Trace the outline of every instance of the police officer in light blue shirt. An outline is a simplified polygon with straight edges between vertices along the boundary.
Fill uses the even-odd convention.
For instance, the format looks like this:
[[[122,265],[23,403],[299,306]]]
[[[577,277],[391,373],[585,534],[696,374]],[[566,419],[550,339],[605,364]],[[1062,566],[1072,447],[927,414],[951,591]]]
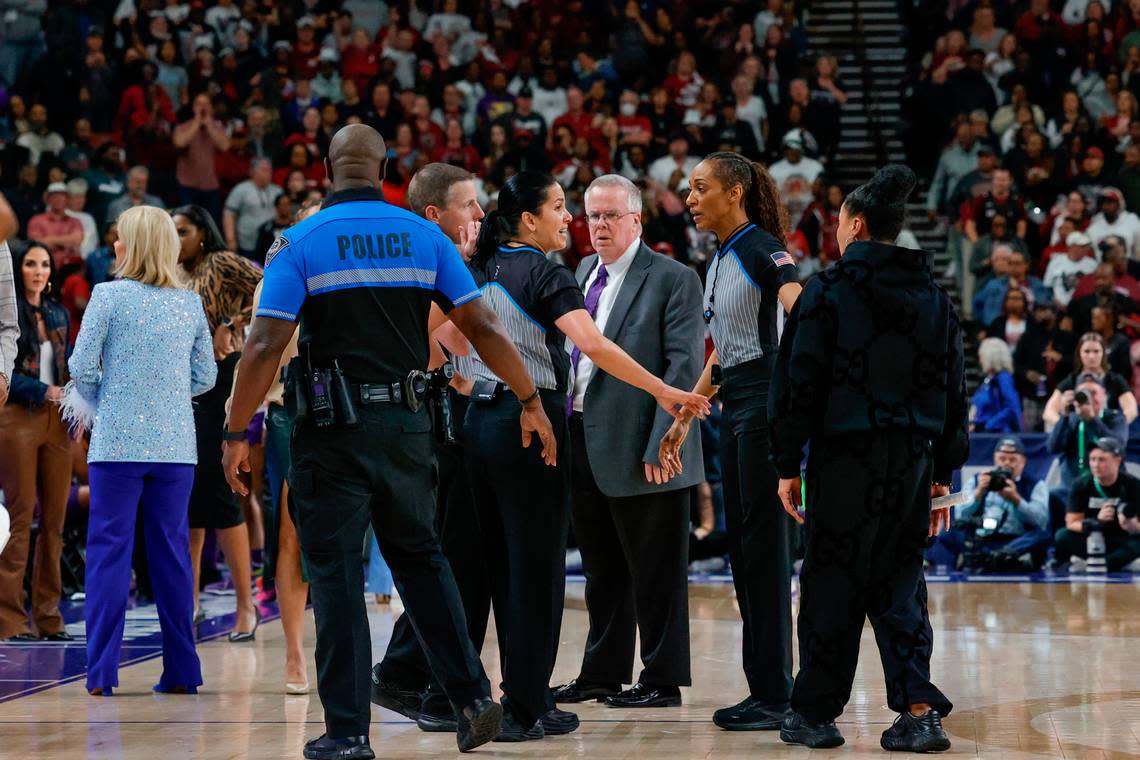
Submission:
[[[431,223],[383,202],[380,187],[386,146],[377,131],[364,125],[349,125],[334,135],[325,164],[334,189],[319,213],[284,232],[267,254],[264,290],[241,363],[225,437],[224,468],[234,490],[246,492],[239,473],[250,469],[243,432],[276,374],[280,356],[299,319],[301,357],[290,369],[309,408],[294,430],[290,483],[295,523],[311,573],[317,640],[318,689],[325,709],[326,734],[305,744],[304,757],[319,760],[367,760],[375,756],[368,744],[371,647],[363,590],[362,544],[370,520],[433,671],[456,711],[458,748],[465,752],[494,738],[499,731],[502,709],[489,699],[489,683],[469,638],[456,584],[435,532],[435,469],[430,418],[423,404],[429,349],[429,312],[433,303],[443,310],[522,401],[521,424],[525,442],[537,432],[547,461],[556,458],[556,444],[535,385],[511,341],[482,298],[453,244]]]

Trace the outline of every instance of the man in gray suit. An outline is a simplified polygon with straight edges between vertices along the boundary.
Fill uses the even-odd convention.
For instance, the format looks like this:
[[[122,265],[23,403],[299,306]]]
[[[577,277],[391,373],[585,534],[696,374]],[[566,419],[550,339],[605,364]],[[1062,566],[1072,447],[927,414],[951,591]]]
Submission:
[[[658,463],[658,446],[673,419],[647,395],[595,368],[587,356],[575,350],[572,355],[571,439],[572,519],[587,581],[585,593],[590,625],[580,677],[554,690],[557,702],[581,702],[597,698],[614,707],[660,707],[681,705],[680,686],[690,686],[687,580],[690,488],[704,479],[699,436],[690,436],[683,447],[683,472],[670,481]],[[644,367],[671,385],[690,388],[702,372],[704,326],[701,316],[701,288],[698,276],[683,265],[652,251],[641,240],[641,195],[637,187],[623,176],[607,175],[594,180],[584,197],[592,245],[599,252],[582,260],[576,277],[586,293],[586,305],[601,331]],[[635,640],[640,630],[643,671],[634,687],[623,692],[620,685],[631,682]]]

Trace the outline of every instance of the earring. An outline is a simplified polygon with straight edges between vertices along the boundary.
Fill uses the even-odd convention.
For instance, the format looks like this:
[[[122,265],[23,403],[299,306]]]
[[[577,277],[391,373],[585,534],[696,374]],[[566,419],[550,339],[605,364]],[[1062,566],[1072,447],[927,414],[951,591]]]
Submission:
[[[845,242],[845,246],[849,245],[856,241],[856,240],[853,236],[849,236],[846,240]]]
[[[46,285],[44,292],[46,294],[50,294],[52,291],[52,282],[49,280]]]

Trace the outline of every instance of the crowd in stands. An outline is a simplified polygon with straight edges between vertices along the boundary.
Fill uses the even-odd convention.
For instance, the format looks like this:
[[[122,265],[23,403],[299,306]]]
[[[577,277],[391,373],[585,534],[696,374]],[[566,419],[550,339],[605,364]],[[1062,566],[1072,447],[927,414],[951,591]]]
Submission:
[[[428,162],[448,162],[475,173],[482,206],[489,211],[504,180],[522,169],[548,170],[564,185],[572,214],[571,246],[559,255],[570,267],[591,251],[581,194],[595,177],[612,171],[628,177],[644,190],[644,237],[653,248],[703,271],[716,239],[695,229],[684,205],[689,174],[703,154],[730,149],[768,164],[787,204],[791,249],[806,276],[838,257],[835,233],[843,190],[826,178],[838,145],[840,109],[847,99],[837,60],[809,54],[802,4],[787,0],[718,3],[671,0],[112,0],[29,0],[4,3],[0,29],[0,190],[19,218],[19,231],[10,242],[19,281],[25,261],[45,270],[20,304],[33,337],[42,318],[53,339],[54,361],[41,361],[41,342],[27,340],[16,369],[28,380],[8,403],[24,409],[51,409],[68,379],[66,364],[94,286],[112,277],[117,218],[126,210],[144,204],[170,209],[182,240],[181,266],[205,304],[218,362],[240,347],[250,295],[270,244],[303,206],[319,202],[329,188],[323,162],[333,133],[357,121],[376,127],[388,146],[383,191],[388,202],[404,206],[410,177]],[[86,483],[52,448],[68,444],[52,439],[20,459],[34,475],[72,483],[70,506],[52,490],[50,530],[66,507],[70,521],[86,501]],[[694,541],[711,547],[724,528],[714,474],[694,500]],[[34,487],[20,493],[21,531],[31,530],[31,504],[46,504]],[[254,502],[244,503],[255,558],[261,543]],[[217,537],[230,562],[246,550],[222,530]],[[14,460],[10,449],[34,444],[9,436],[0,441],[0,459]],[[48,565],[59,547],[40,538],[26,553],[46,552]],[[0,624],[0,638],[26,629],[26,620]],[[0,474],[11,508],[16,473]],[[36,577],[39,598],[58,580]],[[213,580],[208,544],[201,583]],[[58,628],[54,619],[34,622],[41,632]]]
[[[1018,484],[1022,470],[1005,485],[987,491],[988,478],[975,479],[975,517],[1002,503],[1019,517],[1005,522],[1004,543],[1019,537],[1013,548],[1039,565],[1056,529],[1081,531],[1081,519],[1067,517],[1086,511],[1068,500],[1087,498],[1097,442],[1105,438],[1107,455],[1119,470],[1137,411],[1140,351],[1140,119],[1140,0],[952,0],[899,4],[907,28],[910,75],[903,97],[904,145],[915,171],[930,178],[926,213],[947,232],[951,266],[961,297],[961,311],[977,338],[982,381],[973,399],[971,426],[978,433],[1048,432],[1047,449],[1058,457],[1060,481],[1052,511]],[[1026,453],[1001,445],[994,464],[1007,469]],[[981,555],[960,545],[948,556],[945,540],[930,559],[941,562],[967,551],[972,561]],[[1072,556],[1073,535],[1058,536],[1058,560]],[[1122,536],[1124,515],[1114,513],[1107,520]],[[1137,556],[1109,563],[1119,569]]]

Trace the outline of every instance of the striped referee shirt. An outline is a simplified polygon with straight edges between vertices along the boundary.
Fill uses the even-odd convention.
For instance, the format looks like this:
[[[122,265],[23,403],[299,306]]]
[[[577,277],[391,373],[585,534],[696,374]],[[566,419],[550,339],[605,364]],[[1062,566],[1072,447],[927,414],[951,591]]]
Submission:
[[[794,260],[781,243],[770,234],[750,222],[732,234],[721,244],[706,275],[705,301],[710,333],[722,367],[728,368],[774,353],[779,344],[784,318],[784,313],[777,294],[784,284],[799,282]]]
[[[17,343],[19,332],[15,287],[12,268],[13,262],[7,242],[0,242],[0,372],[10,381],[14,367],[17,351]]]
[[[548,260],[543,252],[530,246],[502,246],[489,260],[470,264],[474,278],[487,305],[494,310],[522,356],[523,362],[538,388],[563,392],[567,390],[570,362],[565,335],[554,325],[557,319],[573,310],[585,308],[584,296],[573,275],[565,266]],[[470,379],[501,381],[472,348],[463,368],[471,371]]]

